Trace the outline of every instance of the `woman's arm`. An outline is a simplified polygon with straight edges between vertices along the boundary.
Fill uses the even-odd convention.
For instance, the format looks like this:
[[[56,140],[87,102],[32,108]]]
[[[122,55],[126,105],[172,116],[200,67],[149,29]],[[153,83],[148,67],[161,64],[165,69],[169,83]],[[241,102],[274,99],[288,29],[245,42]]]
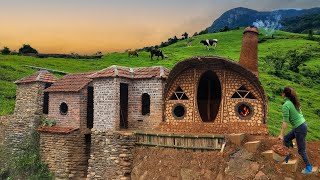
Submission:
[[[283,136],[286,128],[287,126],[287,122],[283,122],[281,131],[279,136],[278,137],[279,140],[283,140]]]

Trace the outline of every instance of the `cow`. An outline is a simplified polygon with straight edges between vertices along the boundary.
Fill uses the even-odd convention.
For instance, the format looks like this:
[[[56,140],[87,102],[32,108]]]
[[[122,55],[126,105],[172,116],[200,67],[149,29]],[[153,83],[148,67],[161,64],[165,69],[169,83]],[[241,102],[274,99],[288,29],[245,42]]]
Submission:
[[[130,49],[128,52],[128,55],[129,57],[134,56],[138,57],[139,56],[137,51],[135,50],[131,51]]]
[[[207,50],[209,50],[209,46],[213,46],[214,48],[215,49],[217,45],[218,41],[217,39],[208,39],[204,40],[201,40],[200,43],[204,44],[206,46]]]
[[[157,58],[158,60],[160,55],[162,58],[163,60],[164,58],[164,56],[162,51],[158,49],[151,49],[150,52],[150,56],[152,61],[153,59],[153,55],[157,56]]]

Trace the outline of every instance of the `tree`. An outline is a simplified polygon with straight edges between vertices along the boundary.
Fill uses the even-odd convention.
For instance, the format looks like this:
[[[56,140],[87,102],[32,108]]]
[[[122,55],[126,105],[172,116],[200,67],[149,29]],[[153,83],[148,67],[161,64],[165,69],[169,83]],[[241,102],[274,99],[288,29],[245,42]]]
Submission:
[[[9,48],[8,47],[4,47],[0,52],[1,52],[1,54],[5,55],[9,55],[11,52]]]
[[[308,36],[307,39],[310,40],[314,40],[313,34],[314,34],[312,29],[311,28],[308,32]]]
[[[297,73],[299,72],[299,68],[298,68],[302,63],[307,61],[310,60],[311,56],[309,53],[304,51],[305,52],[300,53],[296,50],[289,50],[286,55],[286,56],[289,60],[289,70],[290,70]]]
[[[194,36],[198,36],[198,32],[196,32],[192,35]]]
[[[187,39],[188,37],[188,33],[186,32],[182,34],[183,38],[183,39]]]
[[[224,28],[220,29],[220,32],[225,32],[230,30],[231,29],[227,26],[224,26]]]
[[[23,44],[23,46],[19,49],[19,53],[21,54],[25,54],[30,53],[38,54],[38,51],[30,46],[29,44]]]
[[[198,35],[207,34],[209,33],[209,31],[207,27],[205,30],[200,31]]]

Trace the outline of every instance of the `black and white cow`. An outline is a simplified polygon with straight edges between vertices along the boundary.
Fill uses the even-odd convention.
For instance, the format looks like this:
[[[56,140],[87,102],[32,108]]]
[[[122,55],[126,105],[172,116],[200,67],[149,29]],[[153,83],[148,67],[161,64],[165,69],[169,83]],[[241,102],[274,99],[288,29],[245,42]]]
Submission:
[[[218,41],[217,39],[208,39],[204,40],[201,40],[200,43],[204,44],[206,46],[207,50],[209,50],[209,46],[213,46],[214,48],[215,49],[217,45]]]
[[[158,49],[151,49],[150,52],[151,60],[152,60],[154,55],[158,57],[157,59],[158,59],[160,55],[162,58],[163,60],[164,58],[164,56],[162,51]]]

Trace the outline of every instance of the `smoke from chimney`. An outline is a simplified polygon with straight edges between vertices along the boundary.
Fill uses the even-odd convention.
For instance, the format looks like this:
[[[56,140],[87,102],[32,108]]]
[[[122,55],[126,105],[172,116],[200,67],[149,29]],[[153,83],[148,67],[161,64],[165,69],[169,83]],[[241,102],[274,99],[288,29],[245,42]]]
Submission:
[[[245,28],[243,35],[243,40],[241,49],[240,60],[240,64],[250,70],[258,77],[259,77],[258,66],[258,35],[259,33],[258,28],[252,26]]]

